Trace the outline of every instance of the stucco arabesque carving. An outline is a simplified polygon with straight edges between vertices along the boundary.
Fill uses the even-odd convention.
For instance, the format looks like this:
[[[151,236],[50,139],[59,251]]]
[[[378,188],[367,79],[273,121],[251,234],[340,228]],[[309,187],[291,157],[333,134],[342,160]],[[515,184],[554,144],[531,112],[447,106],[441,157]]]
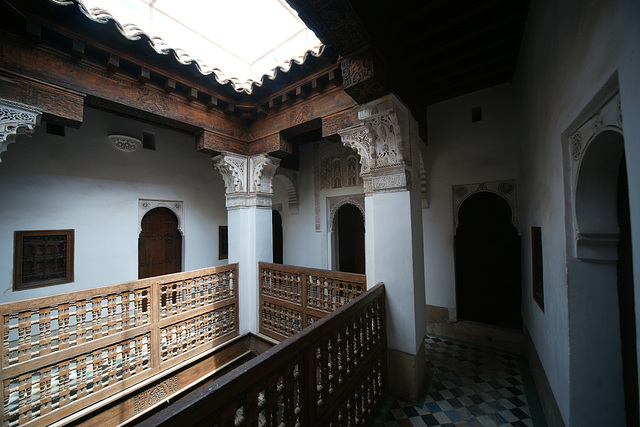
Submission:
[[[622,119],[620,107],[620,98],[619,93],[616,93],[604,103],[599,109],[581,124],[573,129],[568,135],[569,141],[569,148],[572,159],[576,162],[580,161],[587,147],[596,135],[604,130],[609,129],[622,133]]]
[[[14,142],[17,135],[25,134],[31,137],[37,125],[39,125],[42,114],[42,109],[24,104],[0,98],[0,154],[7,150],[8,144]]]
[[[228,209],[247,207],[271,207],[273,191],[272,183],[276,170],[279,166],[280,160],[264,154],[255,156],[245,156],[229,153],[225,153],[212,158],[214,168],[218,169],[222,175],[225,183],[226,195],[226,205]]]
[[[364,181],[365,194],[371,194],[377,192],[399,191],[406,190],[410,184],[403,156],[402,138],[397,117],[393,110],[383,110],[381,113],[377,107],[359,112],[361,124],[338,132],[344,145],[353,149],[360,155],[361,163],[361,175]]]
[[[458,227],[459,221],[458,214],[461,206],[466,199],[472,195],[481,192],[490,192],[498,195],[507,201],[511,209],[512,216],[511,221],[512,225],[520,232],[517,205],[517,185],[515,179],[505,179],[507,180],[485,182],[469,184],[453,185],[452,189],[453,195],[452,201],[453,203],[453,214],[454,234]]]
[[[328,216],[328,230],[331,232],[335,231],[334,227],[335,217],[339,209],[346,204],[351,204],[355,206],[359,209],[361,213],[363,218],[366,218],[365,213],[365,207],[364,194],[355,194],[357,195],[352,195],[332,197],[327,198],[329,211]]]

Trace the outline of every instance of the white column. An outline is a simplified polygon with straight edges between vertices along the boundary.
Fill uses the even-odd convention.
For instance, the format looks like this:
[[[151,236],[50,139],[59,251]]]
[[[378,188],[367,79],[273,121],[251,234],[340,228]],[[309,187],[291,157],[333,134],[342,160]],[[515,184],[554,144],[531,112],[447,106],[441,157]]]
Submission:
[[[0,154],[7,150],[8,144],[14,142],[17,135],[22,134],[31,135],[34,131],[35,127],[39,124],[42,114],[42,109],[24,104],[0,98]]]
[[[228,153],[213,158],[214,167],[220,171],[225,182],[228,223],[228,245],[229,263],[239,263],[239,277],[238,284],[240,333],[258,333],[259,310],[258,261],[273,262],[272,225],[272,179],[281,160],[264,155],[250,157]]]
[[[359,108],[360,125],[340,132],[344,144],[353,148],[360,154],[365,191],[366,235],[366,270],[368,287],[383,281],[386,289],[389,384],[392,394],[416,400],[421,390],[426,376],[426,365],[424,349],[424,336],[426,328],[421,207],[421,194],[419,174],[418,140],[415,123],[404,106],[392,94]]]

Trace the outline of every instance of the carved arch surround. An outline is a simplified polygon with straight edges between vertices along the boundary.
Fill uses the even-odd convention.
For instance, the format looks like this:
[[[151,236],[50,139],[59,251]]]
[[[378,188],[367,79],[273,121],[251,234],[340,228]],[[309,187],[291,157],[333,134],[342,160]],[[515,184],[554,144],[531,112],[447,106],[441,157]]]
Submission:
[[[145,214],[154,209],[160,207],[164,207],[172,211],[176,215],[178,222],[178,229],[184,237],[184,202],[182,201],[159,200],[147,199],[139,199],[138,204],[138,235],[142,230],[142,220]]]
[[[519,224],[517,206],[517,189],[515,179],[486,182],[470,184],[454,185],[452,189],[453,211],[453,222],[454,226],[453,230],[455,236],[459,221],[458,213],[460,208],[464,201],[472,195],[482,192],[490,192],[496,194],[504,199],[510,206],[512,215],[511,224],[518,230],[518,234],[521,234]]]
[[[582,119],[574,122],[563,135],[566,181],[566,196],[571,201],[570,215],[567,226],[573,231],[573,245],[576,257],[584,261],[613,263],[617,261],[619,234],[615,205],[618,167],[624,152],[624,138],[620,97],[617,86],[610,88],[604,88],[601,95],[595,95],[602,101],[591,104],[596,106],[582,113]]]
[[[365,210],[365,194],[357,194],[353,195],[330,197],[327,198],[328,213],[327,218],[327,229],[330,233],[335,231],[334,225],[335,221],[335,217],[339,209],[346,204],[351,204],[358,208],[361,213],[364,220],[366,219]],[[366,221],[364,221],[364,222],[366,230]]]

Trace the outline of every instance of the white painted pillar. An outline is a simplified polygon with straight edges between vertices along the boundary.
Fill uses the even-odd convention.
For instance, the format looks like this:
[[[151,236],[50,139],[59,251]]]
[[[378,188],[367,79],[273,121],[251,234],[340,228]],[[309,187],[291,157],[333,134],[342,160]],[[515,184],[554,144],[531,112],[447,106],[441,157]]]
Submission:
[[[365,191],[366,251],[366,270],[368,287],[383,281],[386,289],[389,385],[392,394],[415,400],[421,391],[426,375],[424,336],[426,328],[420,179],[419,174],[419,139],[417,135],[417,125],[406,108],[393,94],[359,107],[360,125],[340,132],[344,144],[353,148],[360,154]]]
[[[240,333],[258,333],[259,307],[258,261],[273,262],[272,225],[272,179],[281,160],[264,155],[248,157],[229,153],[225,153],[213,158],[214,165],[221,173],[225,182],[228,225],[228,245],[229,263],[239,263],[238,284]]]

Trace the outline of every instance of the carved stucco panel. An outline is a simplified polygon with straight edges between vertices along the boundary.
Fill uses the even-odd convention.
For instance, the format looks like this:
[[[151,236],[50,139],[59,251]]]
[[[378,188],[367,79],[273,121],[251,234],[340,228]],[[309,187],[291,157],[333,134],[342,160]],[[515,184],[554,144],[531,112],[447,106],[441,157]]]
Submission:
[[[7,150],[8,144],[14,142],[17,135],[25,134],[26,135],[32,135],[37,125],[39,125],[42,114],[41,109],[24,104],[0,98],[0,154]]]

